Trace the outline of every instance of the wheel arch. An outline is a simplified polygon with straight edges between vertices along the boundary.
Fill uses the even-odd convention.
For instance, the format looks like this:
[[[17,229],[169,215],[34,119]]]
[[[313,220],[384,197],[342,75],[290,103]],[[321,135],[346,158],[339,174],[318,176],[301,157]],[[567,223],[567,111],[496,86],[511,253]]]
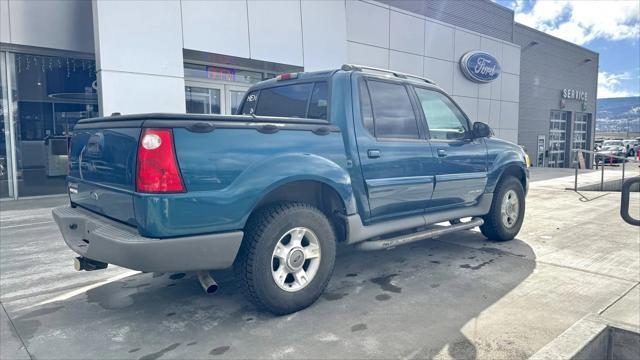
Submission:
[[[284,180],[275,184],[263,194],[253,207],[246,220],[247,220],[261,209],[272,204],[280,202],[302,202],[316,207],[325,214],[334,227],[339,242],[345,241],[347,234],[346,216],[354,211],[352,202],[345,198],[343,194],[329,180],[314,178],[297,178]]]

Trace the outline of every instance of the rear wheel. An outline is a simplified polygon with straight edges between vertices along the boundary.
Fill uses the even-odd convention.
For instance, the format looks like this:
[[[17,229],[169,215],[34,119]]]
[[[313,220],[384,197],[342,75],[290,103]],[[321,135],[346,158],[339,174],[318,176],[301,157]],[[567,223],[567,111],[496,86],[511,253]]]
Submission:
[[[287,314],[303,309],[314,303],[324,290],[332,274],[335,260],[335,236],[333,228],[326,216],[318,209],[309,205],[300,203],[281,203],[261,210],[252,216],[245,229],[245,235],[236,266],[249,299],[258,307],[277,314]]]
[[[491,207],[490,213],[483,217],[484,223],[480,228],[482,234],[490,240],[499,241],[505,241],[512,240],[518,233],[522,225],[525,211],[525,201],[524,190],[519,180],[510,176],[501,181],[496,188]]]

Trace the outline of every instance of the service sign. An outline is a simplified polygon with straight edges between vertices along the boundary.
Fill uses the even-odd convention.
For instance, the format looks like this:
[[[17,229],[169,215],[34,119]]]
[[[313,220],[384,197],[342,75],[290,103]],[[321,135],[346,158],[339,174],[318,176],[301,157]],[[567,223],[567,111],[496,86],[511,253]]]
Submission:
[[[480,83],[487,83],[495,80],[499,77],[501,70],[500,65],[495,57],[487,53],[479,51],[472,51],[463,55],[460,60],[460,66],[461,70],[466,77],[472,81]]]

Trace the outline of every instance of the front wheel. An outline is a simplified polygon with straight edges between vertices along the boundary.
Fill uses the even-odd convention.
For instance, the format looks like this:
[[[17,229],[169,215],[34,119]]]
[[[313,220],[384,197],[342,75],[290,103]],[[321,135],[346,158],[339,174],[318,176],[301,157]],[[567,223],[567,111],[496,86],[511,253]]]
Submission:
[[[521,228],[523,222],[525,211],[525,199],[524,190],[519,180],[513,177],[507,177],[498,184],[494,193],[494,196],[489,214],[483,217],[484,223],[480,228],[482,234],[490,240],[499,241],[505,241],[512,240],[517,235]]]
[[[332,274],[334,267],[336,246],[334,230],[329,220],[320,210],[307,204],[297,203],[281,203],[261,210],[252,216],[245,229],[245,234],[236,265],[236,270],[240,276],[249,299],[258,307],[279,315],[291,313],[305,308],[314,303],[323,292]]]

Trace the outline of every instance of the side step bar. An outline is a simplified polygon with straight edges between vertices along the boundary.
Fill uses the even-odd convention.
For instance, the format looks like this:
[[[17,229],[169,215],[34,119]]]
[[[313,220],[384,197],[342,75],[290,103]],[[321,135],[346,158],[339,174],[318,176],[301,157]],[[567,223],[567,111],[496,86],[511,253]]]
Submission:
[[[359,250],[372,251],[386,249],[426,239],[433,238],[458,231],[471,229],[475,227],[483,225],[484,221],[480,218],[472,218],[470,221],[426,230],[421,232],[399,236],[387,239],[364,241],[355,245]]]

